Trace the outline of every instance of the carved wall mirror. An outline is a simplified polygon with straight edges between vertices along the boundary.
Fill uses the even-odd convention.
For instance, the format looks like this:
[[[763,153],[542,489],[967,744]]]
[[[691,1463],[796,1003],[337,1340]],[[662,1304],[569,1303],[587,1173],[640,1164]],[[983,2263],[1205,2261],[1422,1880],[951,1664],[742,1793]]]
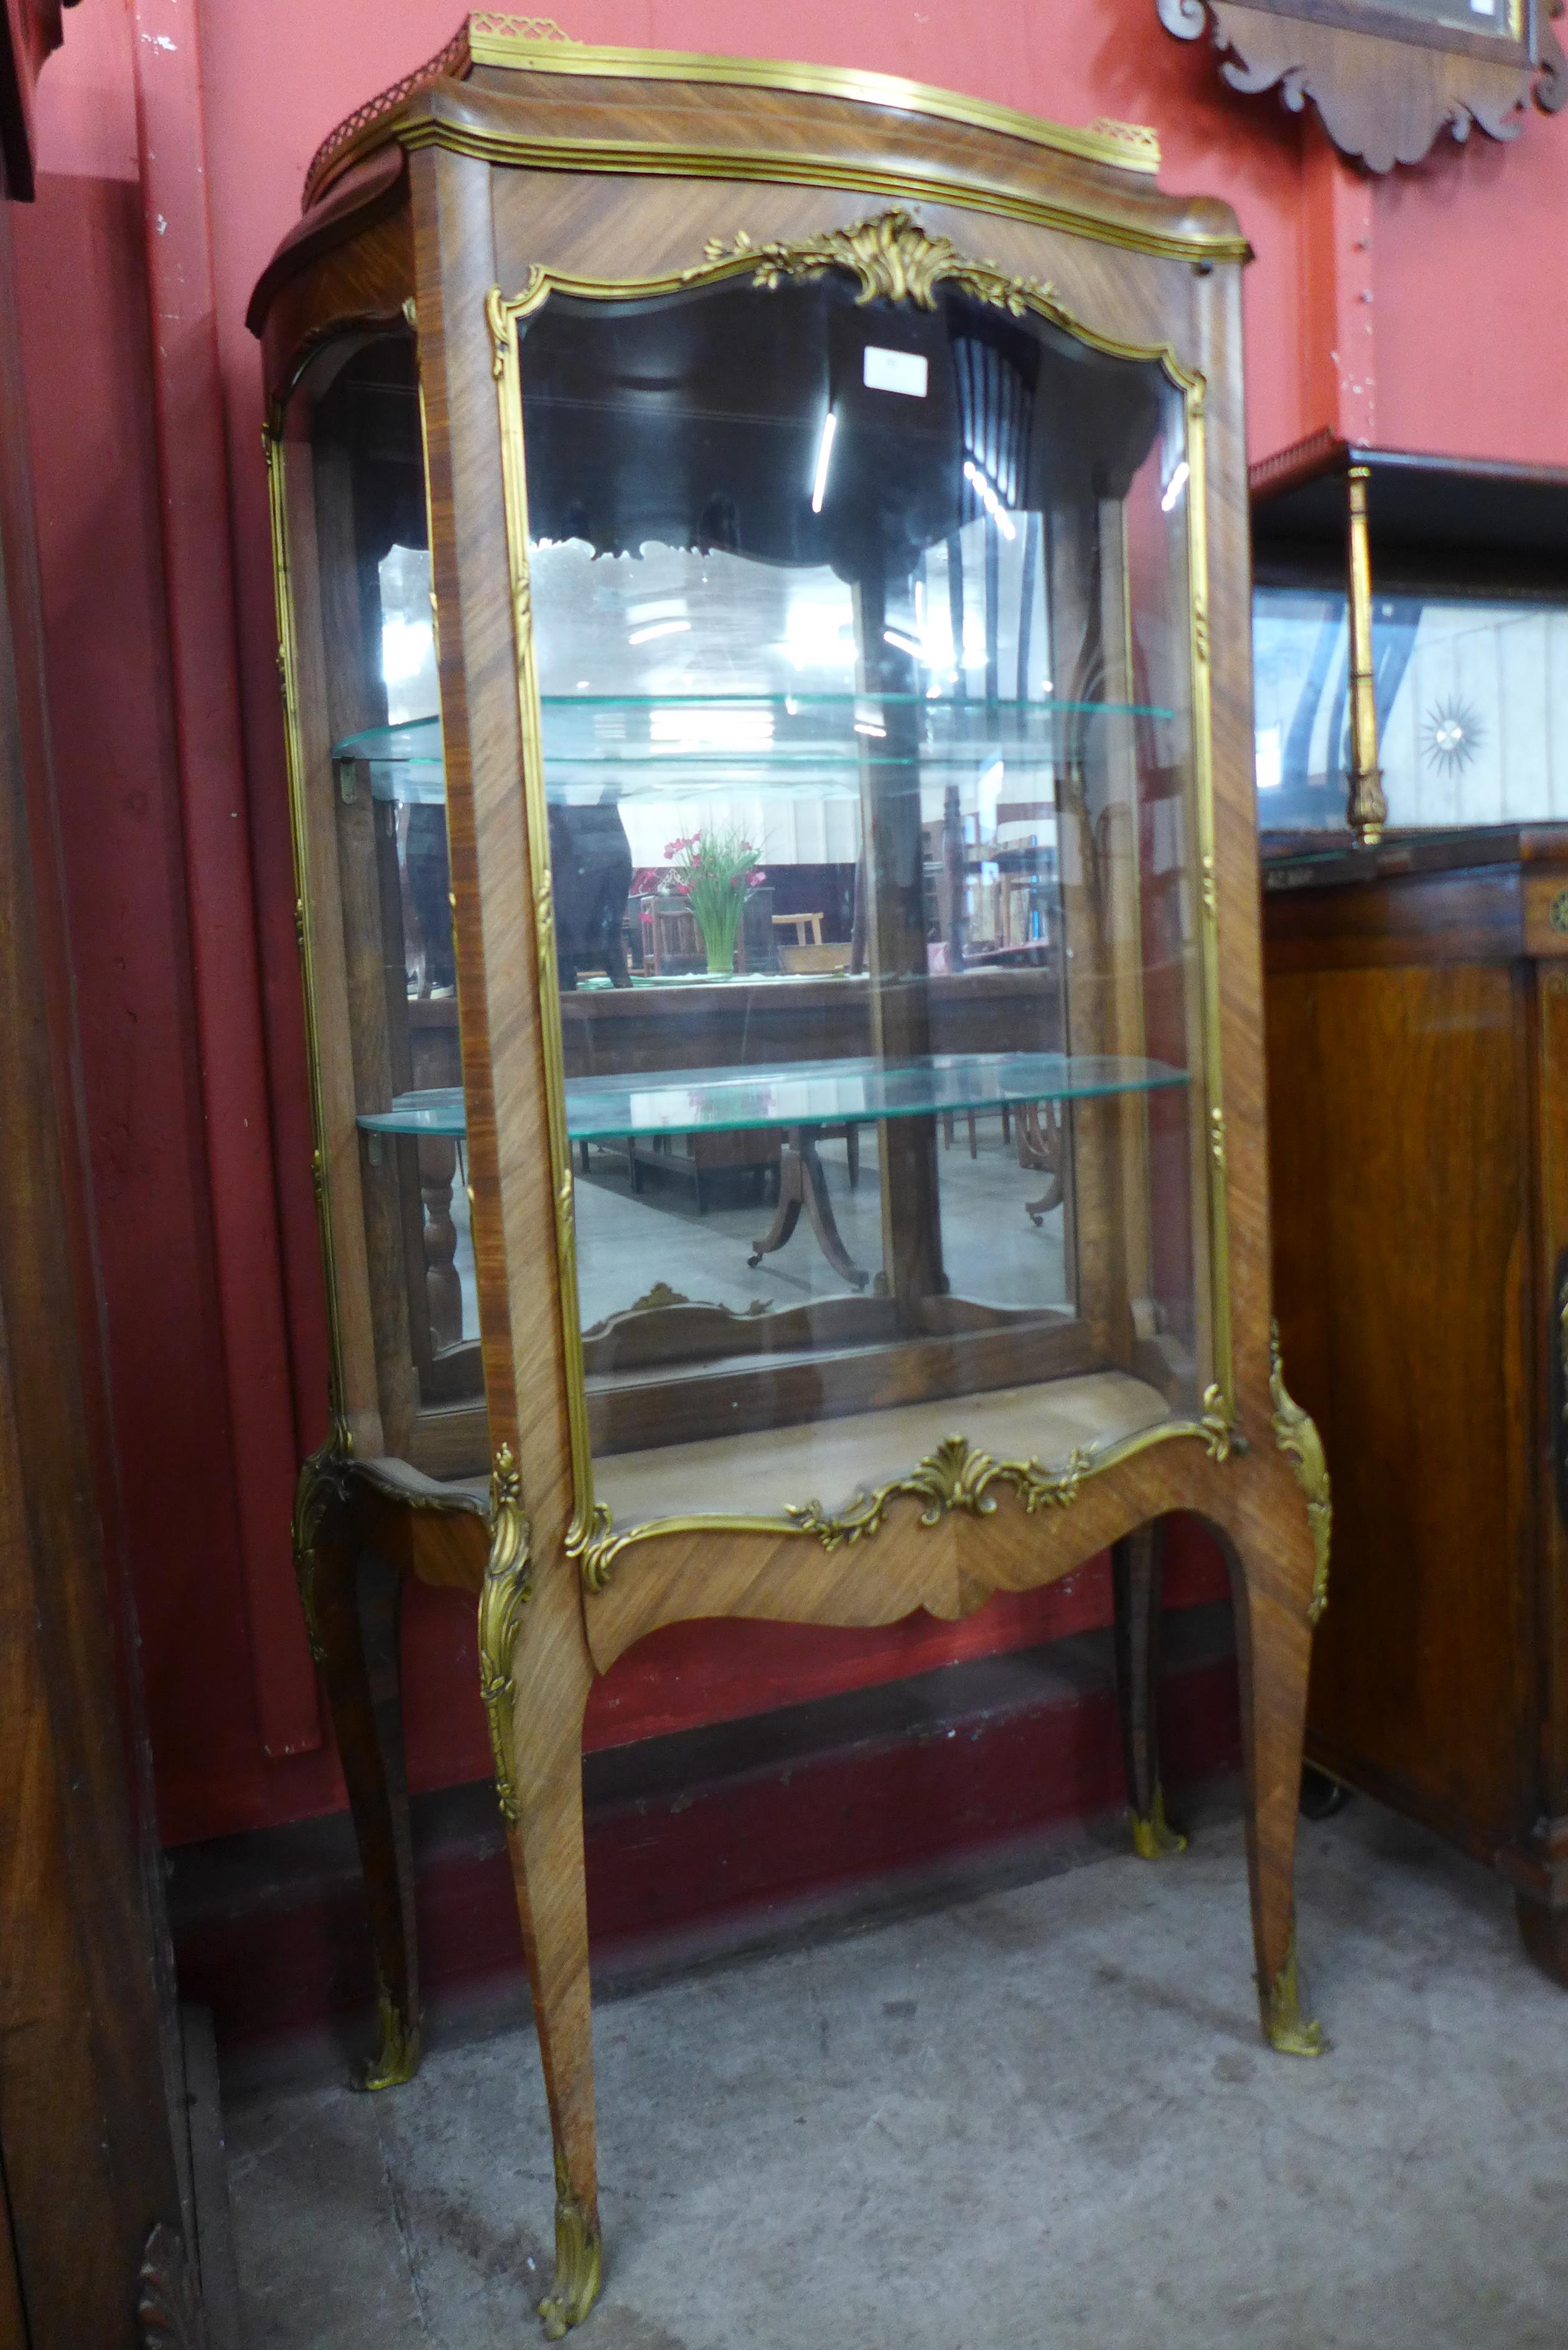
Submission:
[[[1285,107],[1299,112],[1310,98],[1336,147],[1378,173],[1422,160],[1445,126],[1461,142],[1475,123],[1495,139],[1514,138],[1530,99],[1543,111],[1555,112],[1568,100],[1568,69],[1548,18],[1562,13],[1563,0],[1156,0],[1161,22],[1176,37],[1195,41],[1210,22],[1224,78],[1236,89],[1253,93],[1277,86]]]

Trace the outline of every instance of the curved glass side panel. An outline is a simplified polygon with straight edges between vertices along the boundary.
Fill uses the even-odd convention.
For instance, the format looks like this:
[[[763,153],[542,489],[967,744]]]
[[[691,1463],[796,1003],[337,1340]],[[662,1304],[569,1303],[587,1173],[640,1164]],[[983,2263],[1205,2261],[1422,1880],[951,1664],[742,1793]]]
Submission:
[[[538,743],[528,747],[548,827],[583,1351],[595,1492],[619,1529],[665,1515],[770,1514],[906,1475],[955,1429],[996,1459],[1055,1465],[1201,1409],[1210,1369],[1199,827],[1194,779],[1186,402],[1157,363],[1101,355],[1053,322],[939,285],[930,304],[858,299],[851,277],[734,278],[635,300],[551,293],[518,328]]]
[[[487,1458],[461,1116],[453,1131],[411,1135],[374,1125],[402,1094],[462,1085],[421,429],[412,343],[403,336],[334,344],[313,362],[290,404],[282,458],[283,529],[290,578],[292,725],[306,929],[338,1377],[365,1404],[373,1399],[387,1448],[439,1474],[472,1474]]]

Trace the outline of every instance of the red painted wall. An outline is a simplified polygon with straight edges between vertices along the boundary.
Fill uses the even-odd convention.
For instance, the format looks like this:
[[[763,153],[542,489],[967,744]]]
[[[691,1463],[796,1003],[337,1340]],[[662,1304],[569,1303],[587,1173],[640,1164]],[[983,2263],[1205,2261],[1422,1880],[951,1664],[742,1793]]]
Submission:
[[[39,87],[40,198],[16,227],[50,664],[119,1455],[165,1831],[172,1841],[294,1817],[339,1801],[295,1612],[287,1539],[289,1463],[324,1432],[324,1339],[313,1217],[254,348],[242,324],[251,283],[293,217],[309,154],[338,119],[440,47],[457,19],[454,1],[85,0]],[[1311,124],[1224,88],[1208,45],[1171,41],[1147,0],[1106,0],[1088,17],[1068,0],[900,7],[808,0],[787,16],[744,0],[562,0],[564,30],[585,40],[793,57],[897,72],[1080,124],[1103,114],[1157,126],[1167,186],[1226,195],[1257,253],[1247,280],[1249,440],[1256,455],[1324,424],[1324,240],[1365,222],[1373,384],[1360,416],[1384,443],[1568,463],[1568,305],[1554,262],[1568,203],[1568,130],[1533,117],[1516,145],[1446,146],[1423,167],[1324,204],[1324,161]],[[993,1608],[957,1633],[924,1620],[864,1637],[696,1626],[644,1645],[597,1692],[591,1734],[609,1742],[1103,1620],[1104,1575],[1089,1569],[1060,1591]],[[422,1787],[479,1774],[487,1767],[467,1609],[416,1590],[405,1638],[411,1776]],[[1216,1561],[1179,1545],[1176,1597],[1213,1590]]]

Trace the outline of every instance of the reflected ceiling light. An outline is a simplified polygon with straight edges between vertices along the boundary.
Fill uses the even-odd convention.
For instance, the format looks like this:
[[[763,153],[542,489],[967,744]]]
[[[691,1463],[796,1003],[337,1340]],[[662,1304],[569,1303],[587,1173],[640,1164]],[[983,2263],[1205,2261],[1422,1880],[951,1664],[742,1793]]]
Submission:
[[[917,659],[924,659],[924,649],[919,639],[909,630],[894,626],[890,626],[884,629],[884,641],[893,648]]]
[[[834,440],[836,429],[836,417],[831,408],[825,417],[818,448],[812,495],[812,512],[820,515],[823,506]]]
[[[1011,541],[1016,537],[1015,529],[994,486],[983,471],[972,459],[966,459],[963,467],[964,476],[975,489],[988,515],[995,521],[1003,536]]]
[[[628,644],[635,647],[677,633],[690,632],[691,623],[687,619],[671,619],[659,622],[631,630],[628,634]]]
[[[649,743],[658,750],[684,754],[704,751],[764,752],[773,742],[774,713],[771,708],[746,704],[694,709],[678,702],[672,707],[652,709],[649,720]]]
[[[1169,514],[1180,495],[1189,477],[1190,467],[1189,462],[1183,459],[1176,466],[1166,487],[1161,501],[1162,511]]]
[[[1005,776],[1005,766],[1002,758],[995,758],[983,770],[978,779],[978,802],[977,816],[981,837],[993,836],[997,823],[1001,794]]]
[[[382,675],[388,686],[412,680],[433,656],[433,635],[430,621],[410,620],[394,612],[384,619],[381,631]]]

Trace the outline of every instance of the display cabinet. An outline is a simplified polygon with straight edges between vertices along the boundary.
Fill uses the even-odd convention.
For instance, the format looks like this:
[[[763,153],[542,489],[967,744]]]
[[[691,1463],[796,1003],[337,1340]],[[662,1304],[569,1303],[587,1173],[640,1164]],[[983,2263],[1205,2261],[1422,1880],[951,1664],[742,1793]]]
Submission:
[[[1562,1157],[1568,1119],[1568,473],[1314,445],[1260,467],[1255,511],[1260,648],[1293,605],[1316,652],[1259,672],[1259,806],[1265,826],[1279,806],[1287,828],[1264,834],[1266,996],[1279,1309],[1295,1376],[1334,1451],[1337,1595],[1314,1660],[1308,1753],[1337,1780],[1398,1806],[1504,1873],[1531,1951],[1559,1981],[1568,1981],[1568,1685],[1560,1632],[1568,1582],[1568,1196]],[[1348,464],[1366,470],[1370,645],[1388,831],[1369,853],[1345,829],[1343,579]],[[1275,730],[1298,749],[1277,763]]]
[[[1310,1632],[1325,1591],[1328,1499],[1320,1450],[1270,1357],[1237,228],[1225,207],[1162,194],[1151,134],[1112,124],[1075,132],[874,75],[579,47],[476,16],[441,57],[328,140],[251,312],[265,348],[282,641],[332,1351],[332,1440],[303,1471],[295,1538],[366,1864],[380,1976],[379,2084],[418,2060],[418,2007],[391,1604],[401,1574],[478,1592],[482,1667],[555,2131],[559,2199],[552,2333],[586,2314],[599,2278],[579,1763],[590,1680],[657,1626],[701,1615],[876,1625],[922,1608],[951,1619],[1121,1543],[1122,1590],[1147,1608],[1151,1524],[1179,1508],[1213,1526],[1232,1565],[1241,1655],[1253,1925],[1262,2016],[1276,2047],[1312,2051],[1296,1993],[1291,1878]],[[1147,1756],[1134,1786],[1146,1847],[1164,1840]]]

